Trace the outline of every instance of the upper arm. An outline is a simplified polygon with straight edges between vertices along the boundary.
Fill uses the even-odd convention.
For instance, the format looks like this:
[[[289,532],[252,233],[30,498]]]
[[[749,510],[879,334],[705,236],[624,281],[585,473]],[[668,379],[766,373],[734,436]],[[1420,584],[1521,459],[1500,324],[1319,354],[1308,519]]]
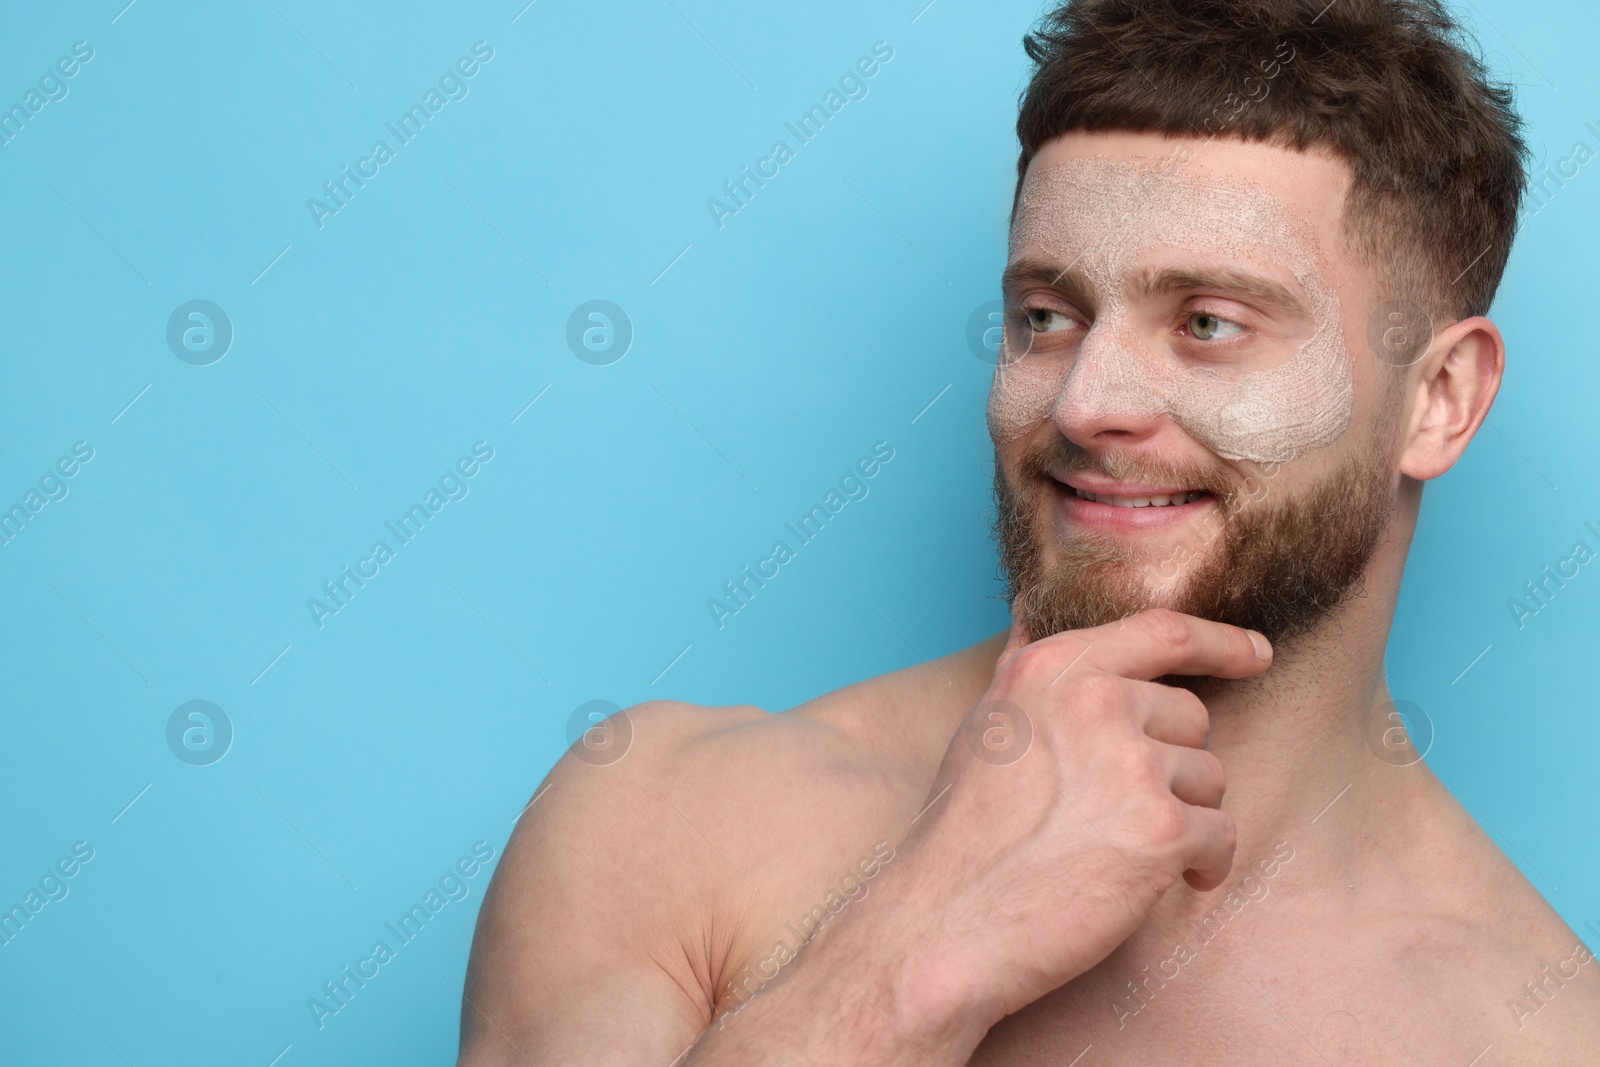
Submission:
[[[715,902],[697,863],[684,855],[684,837],[671,823],[672,809],[653,781],[670,769],[683,737],[707,713],[682,705],[653,702],[628,710],[634,736],[625,758],[597,767],[564,754],[518,822],[491,883],[474,934],[463,1005],[461,1065],[657,1063],[665,1067],[697,1039],[712,1015],[703,938],[697,928]]]

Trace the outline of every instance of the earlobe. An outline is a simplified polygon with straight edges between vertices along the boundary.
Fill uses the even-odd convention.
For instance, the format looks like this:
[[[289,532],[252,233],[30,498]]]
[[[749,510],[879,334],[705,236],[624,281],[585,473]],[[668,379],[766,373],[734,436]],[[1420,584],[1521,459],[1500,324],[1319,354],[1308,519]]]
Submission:
[[[1406,444],[1401,456],[1400,473],[1422,481],[1438,477],[1455,464],[1486,418],[1499,387],[1504,367],[1504,340],[1497,326],[1485,316],[1476,316],[1456,322],[1436,336],[1427,356],[1413,366],[1404,387],[1411,399]]]

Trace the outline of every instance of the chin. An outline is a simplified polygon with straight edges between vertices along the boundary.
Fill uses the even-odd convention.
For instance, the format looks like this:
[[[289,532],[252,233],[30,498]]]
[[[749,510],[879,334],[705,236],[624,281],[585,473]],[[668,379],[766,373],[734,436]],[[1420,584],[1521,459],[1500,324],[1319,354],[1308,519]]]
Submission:
[[[1164,506],[1124,507],[1117,498],[1139,473],[1128,463],[1100,462],[1097,468],[1061,445],[1019,460],[1015,485],[996,462],[994,533],[1009,594],[1023,603],[1032,637],[1103,625],[1155,606],[1262,632],[1273,641],[1306,633],[1346,598],[1361,589],[1366,566],[1383,534],[1394,504],[1392,460],[1381,440],[1375,440],[1315,479],[1275,482],[1270,491],[1253,492],[1201,470],[1170,470],[1164,477],[1185,492]],[[1116,490],[1110,504],[1099,498],[1108,483]],[[1145,470],[1141,476],[1154,484],[1160,472]]]
[[[1065,630],[1084,629],[1107,624],[1152,607],[1173,605],[1177,599],[1172,588],[1153,589],[1147,579],[1148,565],[1129,560],[1107,561],[1100,560],[1086,561],[1079,558],[1057,563],[1015,593],[1022,600],[1031,637],[1036,640]]]

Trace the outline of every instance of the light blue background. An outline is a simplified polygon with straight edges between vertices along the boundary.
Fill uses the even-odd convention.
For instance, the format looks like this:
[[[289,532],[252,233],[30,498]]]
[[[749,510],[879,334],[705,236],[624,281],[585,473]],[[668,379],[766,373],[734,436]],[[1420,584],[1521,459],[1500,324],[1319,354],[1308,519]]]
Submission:
[[[305,1004],[480,839],[499,853],[514,818],[566,743],[567,716],[583,701],[667,698],[783,709],[836,686],[972,644],[1006,623],[987,526],[991,455],[982,415],[990,370],[966,346],[967,317],[997,293],[1015,159],[1013,124],[1033,3],[904,0],[760,7],[688,0],[409,3],[8,2],[0,51],[0,103],[12,104],[79,39],[95,56],[0,154],[4,248],[0,261],[0,506],[8,507],[80,439],[95,456],[0,554],[5,613],[0,904],[10,906],[79,839],[96,855],[0,955],[0,1021],[8,1064],[443,1063],[455,1054],[459,984],[486,871],[320,1031]],[[1594,692],[1600,565],[1590,565],[1519,631],[1506,602],[1600,523],[1593,302],[1600,170],[1590,164],[1523,227],[1495,312],[1511,353],[1504,393],[1462,464],[1429,489],[1388,657],[1393,692],[1425,708],[1437,729],[1430,762],[1575,929],[1599,918]],[[1580,139],[1600,150],[1596,36],[1583,5],[1486,0],[1467,12],[1499,72],[1518,81],[1536,152],[1553,166]],[[319,631],[305,604],[480,439],[496,450],[469,488]],[[719,631],[705,604],[879,440],[896,455],[824,532]],[[320,231],[305,205],[479,39],[494,59]],[[717,228],[705,202],[758,158],[879,39],[895,57],[740,213]],[[197,297],[222,305],[237,332],[227,357],[206,368],[180,362],[164,342],[169,313]],[[219,703],[237,732],[226,758],[205,768],[179,762],[164,740],[168,715],[191,698]],[[576,359],[564,340],[569,313],[592,298],[621,304],[637,332],[626,358],[601,368]]]

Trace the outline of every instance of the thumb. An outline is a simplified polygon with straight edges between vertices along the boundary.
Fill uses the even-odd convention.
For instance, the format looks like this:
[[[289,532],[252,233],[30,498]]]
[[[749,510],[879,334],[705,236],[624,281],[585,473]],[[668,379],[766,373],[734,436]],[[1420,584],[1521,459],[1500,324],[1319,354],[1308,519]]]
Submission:
[[[1006,643],[996,661],[995,666],[996,670],[1017,652],[1031,641],[1022,596],[1014,597],[1011,607],[1011,624]]]

